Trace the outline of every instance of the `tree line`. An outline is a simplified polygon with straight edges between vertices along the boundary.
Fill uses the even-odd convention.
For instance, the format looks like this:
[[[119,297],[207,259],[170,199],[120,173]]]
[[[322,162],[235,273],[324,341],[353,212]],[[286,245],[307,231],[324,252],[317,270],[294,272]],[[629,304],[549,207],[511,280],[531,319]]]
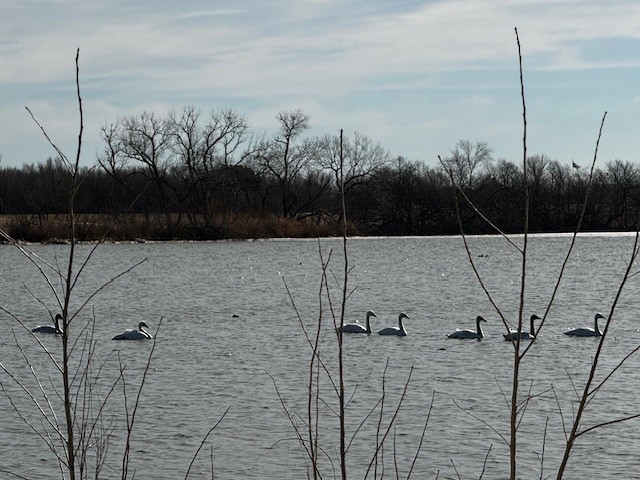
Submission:
[[[189,105],[162,117],[148,112],[118,119],[100,130],[103,146],[93,166],[79,171],[80,187],[76,195],[76,212],[117,216],[138,214],[160,226],[154,235],[163,238],[217,239],[232,236],[229,226],[239,218],[259,220],[268,216],[288,222],[327,226],[337,232],[341,221],[340,192],[343,186],[351,233],[363,235],[423,235],[458,233],[457,203],[466,233],[492,233],[489,226],[480,219],[471,203],[505,233],[517,233],[523,231],[523,163],[493,158],[493,149],[484,141],[460,140],[435,167],[394,155],[364,134],[309,136],[310,118],[302,109],[277,113],[274,132],[259,134],[251,129],[247,117],[229,108],[205,114]],[[589,171],[562,164],[544,155],[528,157],[527,168],[530,205],[529,227],[531,232],[572,231],[576,225],[589,180]],[[16,168],[0,166],[0,214],[29,216],[35,222],[44,223],[52,215],[66,213],[70,176],[62,159],[50,158],[41,163]],[[613,160],[594,170],[592,192],[582,227],[588,230],[628,230],[636,227],[640,202],[640,167],[627,161]],[[460,188],[452,189],[452,179]],[[247,230],[242,236],[254,236]]]

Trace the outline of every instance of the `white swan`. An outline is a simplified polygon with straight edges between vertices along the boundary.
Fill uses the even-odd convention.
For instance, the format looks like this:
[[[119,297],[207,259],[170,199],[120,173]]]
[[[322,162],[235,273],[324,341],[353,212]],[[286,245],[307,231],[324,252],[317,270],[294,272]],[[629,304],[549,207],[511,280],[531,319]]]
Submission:
[[[43,325],[35,327],[31,331],[36,333],[57,334],[62,334],[62,329],[60,323],[63,319],[62,314],[56,314],[54,321],[54,326],[47,325]]]
[[[600,330],[598,326],[598,319],[602,318],[602,319],[606,318],[601,314],[596,312],[594,319],[594,328],[585,327],[573,328],[569,330],[564,332],[564,334],[574,336],[579,336],[583,337],[590,336],[602,336],[602,332]]]
[[[408,335],[403,325],[402,318],[410,318],[404,313],[400,313],[398,319],[398,327],[387,327],[377,332],[381,335],[387,335],[404,336]]]
[[[369,310],[366,314],[366,327],[359,323],[351,323],[343,324],[341,328],[342,332],[347,333],[362,333],[371,334],[370,317],[377,317],[373,311]]]
[[[113,337],[113,340],[136,340],[151,339],[154,337],[143,329],[149,328],[144,321],[138,324],[138,329],[127,330],[123,333],[117,335]]]
[[[504,339],[507,341],[517,341],[518,337],[522,340],[532,340],[535,338],[536,334],[534,323],[534,320],[538,320],[541,318],[534,314],[535,315],[531,315],[530,322],[530,332],[521,331],[519,335],[517,330],[511,329],[508,334],[503,334]]]
[[[481,328],[480,323],[486,321],[483,317],[479,316],[476,319],[476,323],[477,327],[476,331],[472,330],[466,330],[456,329],[456,331],[451,333],[446,336],[450,338],[461,339],[480,339],[485,338]]]

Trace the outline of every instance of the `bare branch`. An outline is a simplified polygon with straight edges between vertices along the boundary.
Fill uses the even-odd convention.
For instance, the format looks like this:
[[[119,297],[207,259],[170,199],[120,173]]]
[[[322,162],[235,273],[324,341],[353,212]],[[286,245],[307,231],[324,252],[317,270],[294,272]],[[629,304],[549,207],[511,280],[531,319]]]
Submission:
[[[209,436],[222,421],[232,406],[228,406],[227,408],[220,418],[210,429],[204,437],[201,442],[194,455],[193,456],[185,475],[185,480],[187,480],[188,476],[198,454]]]

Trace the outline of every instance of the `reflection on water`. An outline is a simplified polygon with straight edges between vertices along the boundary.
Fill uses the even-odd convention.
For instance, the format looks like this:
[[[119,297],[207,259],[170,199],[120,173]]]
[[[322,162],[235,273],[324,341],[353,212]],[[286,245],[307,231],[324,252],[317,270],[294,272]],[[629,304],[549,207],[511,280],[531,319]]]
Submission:
[[[86,270],[77,301],[122,270],[144,258],[148,260],[95,297],[79,322],[95,315],[98,359],[116,351],[126,366],[131,392],[140,379],[151,344],[110,341],[112,336],[145,320],[153,332],[162,318],[156,350],[142,397],[133,439],[132,463],[138,478],[182,478],[203,437],[230,405],[229,414],[214,432],[192,468],[193,478],[210,478],[212,466],[217,478],[305,478],[308,464],[280,402],[272,378],[299,426],[303,427],[307,397],[306,389],[310,350],[295,309],[310,332],[317,325],[321,267],[317,241],[283,240],[248,242],[100,245]],[[406,476],[416,452],[434,391],[435,399],[422,450],[414,466],[412,478],[458,478],[478,478],[487,456],[485,478],[508,477],[508,445],[509,422],[505,399],[511,387],[512,346],[501,338],[505,328],[476,280],[460,238],[383,238],[349,240],[350,263],[348,321],[362,320],[367,309],[374,310],[373,331],[396,324],[399,311],[407,313],[407,338],[358,335],[345,336],[347,392],[354,395],[348,406],[348,430],[353,433],[381,396],[385,366],[385,429],[413,366],[410,386],[377,471],[378,477],[395,478],[394,443],[400,476]],[[570,422],[576,401],[597,345],[597,338],[570,338],[561,333],[571,326],[592,325],[594,312],[609,314],[634,238],[623,235],[587,235],[580,237],[543,329],[521,371],[521,388],[535,395],[520,426],[519,459],[521,478],[538,478],[544,450],[544,477],[557,469],[564,444],[562,418]],[[625,478],[636,469],[640,435],[635,424],[620,424],[580,437],[567,478]],[[472,258],[493,298],[511,320],[517,315],[520,265],[517,250],[498,237],[470,238]],[[58,476],[58,467],[45,445],[15,415],[6,397],[0,397],[4,428],[0,434],[0,467],[38,480]],[[0,246],[2,305],[33,325],[45,322],[46,312],[23,286],[55,308],[49,290],[36,271],[13,247]],[[570,236],[531,237],[524,315],[544,315]],[[634,357],[595,398],[584,421],[585,427],[637,412],[638,362]],[[639,277],[634,277],[625,288],[616,312],[603,366],[610,369],[640,342],[635,302]],[[350,476],[363,477],[373,457],[378,413],[361,427],[349,450]],[[49,361],[6,314],[1,316],[6,331],[13,329],[43,378],[57,379]],[[330,271],[334,308],[339,302],[337,284],[342,275],[339,240],[321,240],[323,256],[332,255]],[[458,327],[469,328],[478,314],[487,319],[484,341],[455,341],[444,335]],[[0,347],[1,363],[20,374],[29,375],[15,342],[7,334]],[[324,407],[321,426],[323,447],[335,459],[337,419]],[[118,404],[109,413],[116,416],[113,458],[104,470],[106,478],[119,468],[118,456],[124,425]],[[322,351],[331,369],[335,364],[335,343],[325,298]],[[65,257],[65,246],[33,246],[50,263]],[[115,355],[102,373],[104,390],[118,376]],[[328,404],[336,405],[328,379],[320,385]],[[45,344],[55,352],[58,339],[46,337]]]

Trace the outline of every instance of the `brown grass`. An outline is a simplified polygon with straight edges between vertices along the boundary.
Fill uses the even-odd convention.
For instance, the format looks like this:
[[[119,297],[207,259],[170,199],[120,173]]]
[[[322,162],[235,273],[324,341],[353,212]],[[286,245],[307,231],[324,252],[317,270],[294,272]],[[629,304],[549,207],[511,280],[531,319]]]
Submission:
[[[179,240],[205,240],[267,238],[313,238],[341,235],[340,229],[336,225],[336,219],[322,219],[310,217],[301,219],[292,219],[270,214],[260,216],[244,214],[220,215],[206,221],[202,218],[190,221],[185,214],[173,214],[169,216],[162,214],[145,215],[141,214],[125,214],[121,215],[101,214],[76,214],[76,235],[78,241],[95,241],[102,239],[110,241]],[[0,227],[6,231],[14,238],[21,241],[51,243],[66,242],[70,237],[66,215],[23,215],[0,215]],[[357,228],[350,226],[350,234],[357,234]]]

